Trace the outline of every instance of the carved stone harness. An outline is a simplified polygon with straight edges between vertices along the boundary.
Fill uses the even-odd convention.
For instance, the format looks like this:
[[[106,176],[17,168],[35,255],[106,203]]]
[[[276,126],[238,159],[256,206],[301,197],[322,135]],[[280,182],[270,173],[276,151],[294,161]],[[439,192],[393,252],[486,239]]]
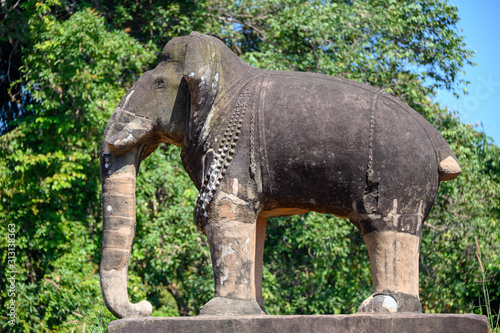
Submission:
[[[222,139],[218,145],[215,155],[209,169],[204,178],[200,191],[199,196],[196,202],[194,212],[194,220],[199,228],[203,230],[203,226],[207,221],[209,206],[216,192],[220,185],[236,151],[236,146],[240,135],[244,117],[248,109],[248,102],[251,100],[253,84],[249,84],[245,90],[241,94],[238,98],[228,124],[223,135]]]

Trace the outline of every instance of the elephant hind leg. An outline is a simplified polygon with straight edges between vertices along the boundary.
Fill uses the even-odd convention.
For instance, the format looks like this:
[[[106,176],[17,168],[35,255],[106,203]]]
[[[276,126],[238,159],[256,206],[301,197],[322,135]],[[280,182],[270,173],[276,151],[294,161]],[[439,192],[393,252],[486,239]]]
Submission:
[[[357,312],[422,312],[419,296],[419,257],[420,237],[407,233],[395,231],[382,231],[363,235],[369,254],[374,285],[374,293],[362,303]]]
[[[386,211],[386,214],[360,214],[350,219],[361,231],[365,241],[370,259],[374,288],[374,293],[362,303],[357,312],[422,312],[419,296],[419,257],[422,226],[427,210],[423,202],[411,205],[407,204],[398,208],[397,200],[394,200],[392,206],[378,212]]]

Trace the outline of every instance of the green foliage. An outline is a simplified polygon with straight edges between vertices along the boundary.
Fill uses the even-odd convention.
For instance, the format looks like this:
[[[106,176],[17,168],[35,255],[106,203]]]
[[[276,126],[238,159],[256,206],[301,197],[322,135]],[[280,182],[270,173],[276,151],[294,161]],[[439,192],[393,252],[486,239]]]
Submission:
[[[500,215],[500,151],[498,147],[491,144],[484,133],[477,132],[469,125],[461,124],[458,119],[448,114],[442,114],[434,120],[435,126],[439,129],[458,157],[462,168],[462,175],[452,182],[441,183],[438,199],[427,221],[422,243],[421,266],[421,296],[425,309],[434,312],[460,312],[469,311],[480,304],[485,304],[482,292],[482,278],[479,264],[476,259],[476,246],[474,237],[478,238],[489,289],[497,301],[500,291],[500,277],[499,273],[500,261],[499,251],[500,237],[499,221]]]
[[[125,30],[138,40],[152,42],[161,48],[173,37],[181,35],[186,35],[193,31],[202,30],[204,24],[206,11],[208,7],[208,2],[194,0],[172,1],[158,1],[113,0],[109,1],[93,1],[92,5],[106,18],[109,23],[118,28]]]
[[[220,36],[241,58],[260,68],[321,72],[372,84],[405,100],[438,128],[458,156],[464,173],[454,181],[442,183],[436,203],[425,225],[421,258],[421,298],[425,312],[484,312],[483,276],[495,311],[499,307],[500,291],[500,150],[484,135],[430,101],[437,88],[459,91],[467,83],[457,79],[465,64],[470,64],[473,52],[467,50],[456,26],[458,19],[456,7],[440,0],[394,1],[275,1],[100,1],[30,0],[23,2],[6,0],[2,8],[0,73],[10,81],[8,89],[2,79],[0,122],[0,229],[3,241],[9,223],[15,225],[17,282],[16,286],[17,322],[21,332],[106,331],[107,323],[114,318],[102,304],[98,272],[102,231],[98,153],[102,133],[111,112],[136,78],[153,65],[158,52],[170,38],[197,30]],[[192,209],[198,193],[180,164],[179,148],[162,146],[142,163],[137,183],[137,230],[129,270],[129,291],[133,302],[147,298],[153,303],[156,316],[194,315],[212,296],[212,273],[207,242],[192,221]],[[264,260],[263,299],[269,314],[352,313],[371,292],[371,277],[365,245],[358,231],[347,221],[313,212],[300,216],[273,219],[268,222]],[[0,277],[0,302],[3,309],[8,301],[6,275]],[[7,271],[7,242],[0,242],[0,271]],[[476,259],[475,235],[481,249],[484,277]],[[0,327],[8,330],[8,322],[2,321]]]
[[[310,71],[345,77],[378,86],[412,104],[426,103],[426,97],[440,87],[456,91],[464,82],[456,78],[465,64],[471,64],[472,51],[467,50],[462,36],[457,35],[455,26],[458,21],[457,8],[441,0],[398,1],[394,0],[358,1],[327,1],[313,0],[300,2],[292,0],[240,1],[220,0],[215,2],[216,14],[210,27],[247,61],[257,67],[281,70]],[[221,25],[220,20],[227,24]]]
[[[77,320],[71,312],[81,308],[84,313],[102,308],[98,272],[101,232],[99,196],[100,186],[97,153],[102,130],[113,109],[133,81],[154,58],[153,48],[150,44],[142,45],[123,32],[106,29],[105,21],[91,9],[81,9],[62,22],[51,13],[49,6],[58,6],[57,2],[25,2],[25,6],[32,48],[23,58],[24,89],[30,93],[34,102],[24,107],[34,115],[24,117],[16,128],[0,137],[0,220],[15,224],[17,283],[17,320],[29,331],[62,330],[68,321]],[[0,242],[2,257],[1,271],[5,270],[7,254],[5,242]],[[46,286],[47,281],[54,281],[62,287],[55,292]],[[6,287],[1,289],[2,305],[8,300]],[[2,236],[7,234],[7,223],[1,223]],[[6,285],[6,275],[1,275],[2,286]],[[4,329],[8,323],[2,322]]]
[[[264,254],[263,299],[269,314],[283,314],[354,313],[359,305],[371,292],[371,276],[366,247],[360,234],[349,221],[329,216],[312,212],[301,216],[296,216],[289,218],[276,218],[269,221],[267,230],[265,254]]]

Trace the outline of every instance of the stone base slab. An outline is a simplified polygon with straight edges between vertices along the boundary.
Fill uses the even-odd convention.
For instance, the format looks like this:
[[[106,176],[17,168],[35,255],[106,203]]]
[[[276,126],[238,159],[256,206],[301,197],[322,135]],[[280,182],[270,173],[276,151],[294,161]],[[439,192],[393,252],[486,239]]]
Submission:
[[[352,332],[361,333],[382,332],[457,333],[488,333],[488,325],[486,316],[470,314],[430,314],[403,313],[399,314],[363,314],[341,315],[279,315],[275,316],[267,315],[235,316],[228,317],[220,316],[172,317],[151,317],[122,319],[113,321],[108,325],[109,333],[180,333],[187,332],[191,333],[200,332],[209,333],[213,332],[224,333],[234,332],[239,333],[302,332],[333,332],[337,333]]]

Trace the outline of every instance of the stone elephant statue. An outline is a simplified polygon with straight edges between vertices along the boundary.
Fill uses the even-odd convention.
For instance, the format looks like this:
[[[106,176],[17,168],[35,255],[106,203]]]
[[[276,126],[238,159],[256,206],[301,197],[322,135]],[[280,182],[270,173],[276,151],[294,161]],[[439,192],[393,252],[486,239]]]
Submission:
[[[140,162],[156,149],[159,143],[165,142],[182,147],[181,157],[184,167],[200,192],[195,206],[194,220],[208,238],[215,280],[215,295],[199,312],[203,315],[263,314],[262,287],[262,266],[265,231],[268,218],[316,211],[349,219],[362,233],[368,249],[375,292],[361,304],[357,312],[421,312],[419,297],[419,252],[423,223],[436,197],[439,182],[455,178],[461,171],[457,159],[441,135],[418,113],[399,100],[374,87],[348,80],[320,74],[262,70],[246,64],[216,38],[194,32],[187,36],[172,39],[164,48],[161,61],[156,68],[142,75],[118,105],[105,130],[100,152],[103,211],[103,242],[100,274],[104,301],[110,311],[119,318],[149,316],[153,307],[146,300],[133,305],[129,302],[127,290],[127,273],[135,227],[135,182]]]

